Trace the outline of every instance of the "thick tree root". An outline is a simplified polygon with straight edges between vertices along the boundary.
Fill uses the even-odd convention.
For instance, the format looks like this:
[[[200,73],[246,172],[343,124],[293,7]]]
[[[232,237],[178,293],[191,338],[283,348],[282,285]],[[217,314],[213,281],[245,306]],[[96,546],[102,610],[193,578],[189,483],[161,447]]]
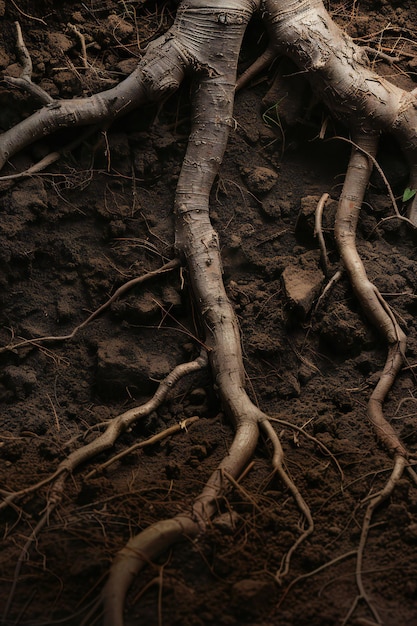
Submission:
[[[235,435],[228,453],[212,473],[190,511],[184,511],[171,519],[157,522],[129,541],[116,557],[103,593],[105,626],[122,626],[124,600],[134,575],[178,541],[198,537],[218,512],[219,500],[248,464],[257,446],[260,428],[273,446],[273,467],[294,498],[306,524],[300,536],[285,556],[276,577],[279,582],[288,572],[292,553],[313,530],[313,520],[307,504],[283,467],[283,452],[279,439],[265,414],[251,401],[246,391],[238,322],[223,283],[219,241],[209,219],[209,193],[223,157],[233,119],[233,105],[238,57],[245,29],[253,13],[260,9],[270,36],[270,45],[260,60],[242,76],[239,86],[243,85],[259,70],[271,63],[278,54],[289,56],[309,79],[314,89],[334,114],[349,123],[359,147],[353,150],[339,206],[335,231],[340,254],[358,299],[366,314],[388,342],[388,354],[383,373],[369,401],[368,414],[379,441],[394,457],[394,470],[383,490],[370,501],[365,515],[357,558],[356,579],[360,598],[367,603],[375,620],[382,622],[366,593],[361,579],[363,555],[374,509],[393,491],[407,464],[407,452],[383,414],[382,405],[403,362],[405,347],[405,336],[388,305],[368,278],[355,246],[356,224],[372,165],[365,152],[375,158],[378,132],[385,130],[393,133],[402,146],[410,164],[410,188],[417,188],[417,95],[396,87],[370,70],[364,52],[334,24],[320,0],[227,0],[220,9],[218,0],[193,0],[180,4],[174,24],[168,32],[150,45],[135,71],[117,87],[84,99],[54,101],[0,136],[0,167],[19,150],[50,133],[62,128],[109,122],[148,101],[157,100],[177,89],[187,71],[192,71],[199,81],[194,93],[192,127],[175,197],[175,246],[187,263],[193,292],[205,333],[203,339],[222,406],[235,428]],[[66,477],[79,465],[112,446],[119,435],[131,424],[160,405],[179,378],[204,366],[206,357],[202,356],[194,362],[178,366],[161,384],[153,398],[141,407],[127,412],[112,421],[105,432],[94,441],[69,455],[48,481],[53,483],[48,502],[48,513],[60,502]],[[5,494],[3,506],[47,483],[43,481],[17,494]],[[417,200],[413,200],[409,215],[411,222],[417,225]],[[347,618],[351,617],[356,607],[356,601]]]
[[[260,424],[274,447],[273,466],[291,492],[308,523],[307,527],[293,549],[313,531],[313,522],[308,508],[297,488],[283,469],[282,462],[283,455],[281,445],[265,414],[253,404],[246,393],[239,330],[235,314],[224,289],[218,237],[211,225],[209,217],[209,194],[225,150],[232,112],[236,68],[220,67],[216,72],[221,78],[202,79],[194,101],[193,120],[189,143],[178,182],[175,204],[176,226],[176,246],[184,255],[187,261],[194,295],[199,305],[207,336],[204,343],[210,348],[210,362],[223,406],[237,429],[228,454],[211,475],[200,495],[196,498],[191,515],[181,514],[169,520],[158,522],[132,539],[118,555],[111,569],[109,579],[103,593],[105,626],[122,626],[124,598],[134,577],[147,564],[176,542],[185,538],[193,538],[202,532],[218,509],[218,500],[223,494],[228,483],[227,476],[236,479],[251,459],[258,441]],[[281,577],[288,572],[292,549],[287,555],[280,572]]]

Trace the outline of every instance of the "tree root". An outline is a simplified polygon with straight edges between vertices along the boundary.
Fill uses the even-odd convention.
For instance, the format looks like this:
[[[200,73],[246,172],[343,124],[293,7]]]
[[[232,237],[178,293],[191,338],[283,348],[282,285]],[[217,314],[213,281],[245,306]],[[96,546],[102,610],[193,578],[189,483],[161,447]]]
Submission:
[[[180,423],[168,428],[144,441],[134,444],[125,450],[113,456],[108,460],[87,474],[84,478],[86,480],[102,472],[108,467],[134,451],[154,444],[162,440],[171,435],[183,430],[188,430],[189,427],[199,419],[196,415],[193,417],[187,418],[180,422]]]
[[[275,431],[269,421],[265,420],[261,424],[262,429],[272,443],[274,452],[272,460],[273,467],[282,481],[286,486],[292,495],[306,523],[306,527],[298,538],[291,547],[283,558],[279,569],[275,577],[278,584],[282,584],[282,580],[289,572],[291,557],[300,544],[314,531],[314,524],[310,509],[296,486],[283,467],[283,450],[279,439]]]
[[[153,397],[142,405],[129,410],[112,419],[103,433],[89,443],[73,452],[60,463],[56,471],[49,477],[19,492],[11,492],[1,491],[4,499],[0,506],[0,510],[21,497],[38,490],[47,484],[54,482],[50,492],[48,500],[54,502],[61,499],[66,478],[74,472],[77,467],[93,458],[102,452],[111,448],[121,434],[139,420],[149,415],[159,407],[164,402],[172,388],[186,375],[199,371],[207,365],[207,358],[204,350],[199,357],[193,361],[176,366],[166,378],[161,381]]]
[[[315,217],[315,223],[314,234],[318,239],[320,250],[320,260],[323,272],[326,278],[328,278],[330,271],[329,264],[325,242],[322,229],[322,217],[324,208],[327,201],[330,197],[328,193],[324,193],[320,199],[316,208]]]
[[[368,406],[368,415],[378,440],[394,457],[394,466],[390,477],[379,494],[372,496],[365,513],[356,560],[356,582],[359,593],[342,623],[346,625],[354,612],[360,600],[364,600],[377,624],[383,624],[376,608],[366,592],[362,578],[362,567],[366,542],[374,512],[380,504],[392,494],[408,463],[408,453],[392,426],[384,417],[382,406],[403,364],[406,345],[406,337],[396,320],[394,314],[377,289],[367,278],[366,271],[357,251],[355,242],[356,230],[360,209],[373,166],[378,143],[377,137],[371,133],[367,134],[360,133],[353,144],[352,151],[336,217],[335,234],[339,251],[353,288],[364,312],[377,329],[382,333],[388,344],[388,353],[384,368],[379,380],[369,399]]]
[[[364,553],[373,515],[376,509],[392,494],[402,475],[407,462],[404,456],[398,454],[394,461],[394,466],[390,476],[383,488],[379,493],[371,497],[370,501],[367,507],[362,525],[361,534],[358,549],[356,555],[356,564],[355,575],[356,583],[359,593],[353,602],[349,610],[342,623],[345,626],[349,621],[360,601],[365,602],[374,617],[376,624],[382,625],[383,622],[374,604],[365,589],[362,576]]]
[[[394,458],[394,469],[384,488],[368,503],[357,553],[356,580],[359,594],[344,622],[351,618],[360,598],[365,601],[378,625],[382,622],[363,586],[362,565],[366,542],[374,510],[391,494],[407,465],[407,451],[382,413],[382,405],[403,363],[406,342],[405,335],[378,290],[368,279],[355,245],[356,224],[375,156],[379,132],[387,130],[393,133],[403,147],[410,166],[410,188],[417,188],[417,119],[416,92],[408,93],[375,74],[369,67],[364,52],[333,23],[321,0],[230,0],[220,10],[218,0],[193,0],[180,4],[174,24],[168,32],[150,45],[134,72],[116,87],[87,98],[53,101],[0,136],[0,168],[17,152],[33,142],[61,128],[109,122],[149,101],[157,101],[178,88],[186,72],[192,71],[199,81],[193,97],[192,128],[175,195],[175,243],[178,253],[187,261],[192,289],[204,330],[202,345],[206,348],[219,398],[235,429],[234,439],[227,454],[212,473],[189,511],[184,510],[173,518],[159,521],[132,538],[115,558],[102,594],[105,626],[122,626],[124,600],[132,580],[143,567],[156,559],[176,542],[198,538],[218,512],[220,499],[248,464],[258,443],[259,431],[263,431],[273,448],[272,466],[294,499],[305,521],[301,534],[285,555],[276,576],[278,583],[287,574],[294,551],[313,532],[314,524],[308,505],[284,468],[281,443],[267,416],[251,401],[246,390],[238,320],[224,288],[219,241],[209,219],[209,195],[225,151],[229,129],[233,123],[233,107],[238,57],[245,29],[253,13],[260,9],[270,37],[268,51],[239,79],[239,88],[278,56],[285,53],[308,76],[313,88],[334,114],[347,122],[354,134],[355,140],[336,219],[335,233],[340,254],[356,295],[365,313],[388,343],[388,354],[382,375],[369,400],[368,415],[378,440]],[[51,477],[18,493],[4,493],[3,507],[32,491],[52,482],[45,513],[33,531],[30,541],[34,540],[63,495],[66,478],[81,464],[113,446],[118,436],[139,419],[157,408],[180,378],[205,366],[207,357],[202,355],[193,362],[177,366],[160,385],[153,398],[140,407],[126,412],[111,421],[104,433],[66,458]],[[117,293],[67,337],[46,337],[42,341],[70,338],[116,297]],[[409,210],[410,223],[417,225],[417,202],[414,198]]]
[[[48,484],[51,485],[47,498],[47,504],[41,517],[24,546],[22,550],[16,566],[12,585],[3,615],[3,623],[6,619],[10,608],[22,565],[32,544],[36,541],[41,531],[48,522],[51,515],[60,503],[64,494],[66,479],[73,474],[76,468],[90,460],[103,451],[110,449],[121,434],[138,421],[147,416],[159,407],[176,384],[185,376],[200,370],[208,365],[206,356],[204,352],[194,361],[179,365],[162,381],[154,395],[149,401],[138,407],[129,410],[111,420],[104,432],[89,443],[69,454],[67,458],[62,461],[55,472],[47,478],[19,492],[6,492],[2,489],[3,501],[0,505],[0,510],[21,498],[40,489]],[[184,420],[178,427],[174,427],[136,446],[143,447],[172,434],[194,422],[197,418],[191,418],[188,420]],[[93,474],[92,471],[87,477]]]
[[[120,286],[108,300],[92,313],[81,323],[74,328],[69,334],[52,336],[43,336],[35,338],[22,340],[16,343],[11,343],[0,348],[0,354],[4,352],[15,350],[30,345],[37,345],[62,341],[73,339],[78,332],[85,327],[105,311],[109,306],[132,288],[150,279],[178,268],[181,264],[179,259],[173,259],[157,269],[149,272],[141,276],[132,279]]]

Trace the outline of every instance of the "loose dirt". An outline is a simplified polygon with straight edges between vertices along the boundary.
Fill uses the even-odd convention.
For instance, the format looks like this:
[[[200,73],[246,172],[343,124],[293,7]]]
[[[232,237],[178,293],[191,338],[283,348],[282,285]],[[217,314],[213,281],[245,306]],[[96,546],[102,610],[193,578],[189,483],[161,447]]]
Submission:
[[[268,415],[303,428],[316,442],[281,422],[275,422],[286,452],[286,467],[310,506],[316,525],[314,534],[296,552],[288,578],[280,588],[273,580],[282,558],[300,532],[298,514],[291,496],[270,470],[269,450],[260,446],[249,473],[219,506],[223,513],[199,542],[181,544],[141,575],[126,605],[126,624],[180,626],[233,625],[331,626],[341,624],[356,596],[352,555],[308,577],[308,573],[357,548],[364,511],[363,500],[385,484],[392,460],[377,445],[366,416],[366,402],[385,360],[386,346],[361,313],[345,276],[317,306],[325,282],[314,227],[314,209],[323,192],[333,199],[325,207],[324,234],[333,273],[340,269],[331,227],[350,148],[333,137],[343,133],[287,62],[279,63],[236,97],[235,121],[223,167],[212,193],[212,219],[222,241],[225,283],[240,320],[250,394]],[[174,255],[172,208],[174,190],[187,139],[191,84],[160,106],[148,107],[96,132],[40,176],[0,184],[0,346],[22,338],[34,340],[30,345],[0,353],[1,489],[20,490],[51,474],[68,452],[94,438],[103,422],[150,397],[158,382],[177,364],[197,356],[199,330],[185,272],[175,271],[133,289],[70,340],[41,344],[35,338],[68,334],[127,280],[158,268]],[[90,479],[83,478],[95,463],[74,473],[61,506],[23,560],[6,625],[78,625],[103,584],[111,559],[133,534],[157,520],[174,515],[194,497],[231,442],[232,430],[221,410],[208,373],[186,379],[173,392],[167,404],[116,442],[115,453],[192,415],[200,418],[189,429],[153,446],[135,452]],[[18,0],[0,4],[1,24],[0,68],[5,75],[19,76],[14,24],[18,19],[33,62],[33,80],[54,97],[84,96],[117,83],[134,67],[142,47],[170,24],[176,3],[90,0],[86,3]],[[381,177],[374,175],[362,213],[357,244],[370,277],[389,302],[408,335],[407,363],[386,403],[386,412],[411,453],[416,455],[417,259],[414,234],[395,218]],[[417,490],[404,478],[390,500],[376,514],[365,553],[364,583],[387,626],[417,625]],[[377,70],[411,89],[417,80],[417,9],[412,1],[327,2],[337,21],[361,43],[400,57],[393,65],[375,57]],[[39,490],[3,513],[0,605],[5,606],[21,550],[45,506],[46,490]],[[0,87],[0,127],[6,129],[38,107],[31,97],[3,83]],[[15,158],[4,173],[22,171],[53,150],[64,149],[79,131],[70,131],[40,142]],[[378,159],[399,199],[407,186],[407,170],[397,146],[385,139]],[[244,69],[265,45],[265,37],[256,21],[251,26],[240,63]],[[80,41],[70,23],[85,35],[87,68],[83,62]],[[360,606],[351,625],[371,616]],[[99,464],[110,458],[107,452],[95,460]]]

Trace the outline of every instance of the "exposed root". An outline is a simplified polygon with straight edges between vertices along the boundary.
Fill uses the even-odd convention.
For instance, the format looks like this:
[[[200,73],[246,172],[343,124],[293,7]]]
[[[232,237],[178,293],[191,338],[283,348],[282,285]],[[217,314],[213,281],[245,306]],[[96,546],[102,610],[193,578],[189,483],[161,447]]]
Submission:
[[[417,227],[410,219],[401,214],[392,188],[384,172],[374,155],[367,151],[364,146],[349,139],[338,136],[333,138],[348,143],[367,157],[372,165],[378,172],[387,190],[395,214],[393,217],[405,222],[405,223],[413,228]],[[382,220],[382,221],[393,218],[389,217]]]
[[[27,18],[41,23],[45,26],[47,26],[47,22],[44,20],[35,16],[25,13],[14,0],[10,0],[13,5],[20,14]]]
[[[44,336],[25,340],[9,344],[0,348],[0,353],[18,349],[30,345],[38,345],[48,343],[73,339],[78,332],[89,324],[107,309],[115,301],[132,288],[154,277],[171,271],[181,266],[179,259],[173,259],[161,267],[156,270],[151,271],[141,276],[134,278],[120,286],[110,298],[90,315],[82,323],[77,326],[68,335],[48,336]]]
[[[296,585],[301,581],[312,577],[316,575],[330,567],[339,563],[344,560],[357,555],[357,551],[355,550],[343,554],[329,561],[315,569],[311,571],[301,575],[295,578],[285,589],[278,603],[277,608],[279,608],[284,602],[289,593],[295,585]]]
[[[146,417],[162,404],[171,390],[181,378],[191,373],[199,371],[207,365],[207,358],[204,351],[197,359],[188,363],[178,365],[159,385],[157,390],[152,398],[142,405],[129,410],[112,419],[103,433],[89,443],[69,454],[67,458],[62,461],[55,472],[45,479],[19,492],[10,492],[0,491],[5,498],[0,505],[0,510],[11,504],[15,500],[35,491],[48,484],[54,482],[48,497],[48,503],[61,501],[65,481],[67,477],[73,473],[77,467],[93,458],[101,452],[111,448],[119,436],[140,419]]]
[[[405,456],[397,455],[394,461],[394,466],[391,475],[380,492],[372,497],[367,507],[362,525],[361,535],[357,551],[355,577],[359,595],[356,597],[342,623],[346,625],[353,614],[359,602],[362,601],[367,605],[373,616],[377,624],[384,624],[374,604],[365,589],[362,576],[364,555],[367,539],[371,524],[371,521],[375,510],[391,495],[402,476],[406,462]]]
[[[81,47],[81,59],[83,64],[83,68],[88,69],[89,66],[88,61],[86,47],[86,43],[84,35],[81,32],[74,24],[68,23],[68,27],[74,34],[78,39],[80,43]]]
[[[17,21],[16,23],[17,39],[16,49],[22,65],[22,72],[20,78],[8,76],[4,76],[5,82],[28,92],[43,105],[49,105],[55,101],[47,92],[37,85],[32,82],[32,63],[31,58],[24,42],[20,25]]]
[[[196,415],[193,417],[187,418],[179,423],[151,437],[144,441],[134,444],[125,450],[116,455],[113,456],[108,460],[87,474],[83,479],[86,480],[103,471],[109,466],[130,454],[136,450],[152,445],[182,430],[186,430],[199,419]]]
[[[268,417],[269,421],[275,422],[296,431],[301,434],[308,439],[316,444],[325,454],[329,456],[339,471],[342,483],[343,483],[344,479],[344,472],[335,456],[328,448],[325,444],[315,437],[306,432],[305,429],[280,418]]]
[[[268,68],[276,59],[276,52],[273,46],[269,46],[265,51],[238,79],[236,83],[236,91],[243,89],[247,85],[258,75],[264,70]]]
[[[333,288],[341,279],[343,275],[343,271],[338,269],[330,279],[320,295],[314,308],[315,313],[322,305],[328,295]]]
[[[285,555],[275,579],[280,583],[289,570],[292,554],[315,529],[310,509],[285,468],[281,443],[267,416],[251,401],[246,390],[238,320],[224,288],[219,239],[209,219],[209,196],[227,145],[229,127],[233,125],[233,93],[281,54],[287,55],[310,80],[313,88],[335,115],[344,119],[356,135],[336,219],[335,233],[340,255],[363,310],[388,343],[388,354],[383,373],[369,401],[368,414],[379,443],[394,457],[393,473],[380,493],[372,497],[365,514],[356,562],[356,582],[359,593],[346,619],[350,619],[360,599],[365,601],[378,625],[382,622],[362,582],[362,563],[372,517],[377,506],[392,493],[407,464],[407,451],[383,414],[382,405],[402,365],[407,340],[392,311],[375,286],[368,279],[355,245],[356,224],[375,156],[380,131],[390,130],[403,146],[410,165],[410,188],[417,188],[417,112],[415,92],[408,93],[378,76],[368,66],[365,53],[333,23],[321,0],[230,0],[220,8],[217,0],[180,2],[175,22],[168,32],[150,45],[134,72],[118,86],[88,98],[47,102],[43,108],[0,136],[0,166],[30,143],[62,128],[108,123],[144,103],[159,100],[177,89],[187,72],[193,72],[198,80],[194,93],[191,133],[175,196],[175,246],[187,263],[193,293],[204,330],[202,342],[206,352],[193,362],[177,366],[160,384],[152,400],[113,419],[98,438],[68,455],[52,476],[18,493],[4,493],[3,507],[52,481],[45,511],[24,549],[24,554],[62,498],[66,479],[81,464],[113,446],[118,436],[137,420],[158,408],[179,379],[206,366],[208,357],[221,403],[235,429],[233,443],[190,508],[170,519],[159,521],[132,538],[115,558],[102,596],[105,626],[123,626],[124,600],[134,576],[178,541],[195,538],[203,533],[219,510],[224,492],[234,484],[252,458],[262,429],[273,448],[272,466],[294,499],[303,519],[300,535]],[[236,82],[237,62],[245,29],[254,12],[261,9],[271,41],[265,54]],[[33,343],[69,339],[141,278],[125,284],[101,307],[67,336],[40,338],[5,347],[2,351]],[[24,60],[24,83],[31,86],[29,59],[22,39],[20,47]],[[20,556],[6,610],[7,616],[24,556]],[[417,225],[417,199],[410,206],[409,221]],[[179,261],[173,261],[147,277],[178,267]],[[325,272],[329,268],[322,235],[320,244]]]
[[[272,462],[274,468],[281,480],[286,485],[293,497],[306,523],[305,529],[303,521],[301,527],[302,533],[294,543],[283,558],[279,569],[275,577],[278,584],[282,584],[282,579],[288,574],[292,555],[299,546],[314,530],[314,522],[309,508],[297,487],[283,467],[283,450],[279,439],[275,431],[268,420],[264,420],[261,424],[262,429],[272,443],[274,452]]]
[[[318,238],[320,250],[320,260],[324,275],[328,277],[330,272],[326,246],[323,234],[322,227],[322,217],[324,208],[326,203],[329,198],[329,194],[325,193],[320,199],[316,208],[315,217],[315,224],[314,235]]]
[[[380,379],[369,400],[368,413],[379,440],[392,454],[407,457],[407,452],[393,429],[383,416],[382,405],[403,363],[406,344],[406,337],[396,320],[390,308],[377,289],[368,279],[362,262],[356,249],[355,239],[356,227],[363,198],[372,168],[372,163],[368,159],[367,154],[375,155],[377,144],[377,136],[362,136],[356,141],[360,148],[353,147],[352,152],[336,218],[335,233],[340,254],[352,284],[353,289],[366,315],[385,338],[388,344],[388,353],[386,363]]]
[[[367,278],[365,269],[357,251],[355,241],[356,227],[365,191],[372,169],[378,142],[376,136],[360,134],[354,143],[336,218],[335,232],[339,250],[354,291],[365,313],[385,338],[388,344],[388,353],[384,369],[368,403],[368,415],[378,440],[394,456],[394,467],[390,477],[381,492],[372,498],[366,510],[356,559],[356,582],[359,593],[342,624],[347,624],[361,599],[366,603],[377,624],[383,624],[376,608],[365,590],[362,578],[362,567],[366,542],[373,514],[376,509],[392,492],[403,474],[404,468],[407,464],[407,451],[393,428],[383,415],[383,403],[403,364],[406,344],[406,337],[396,320],[394,314],[377,289]]]

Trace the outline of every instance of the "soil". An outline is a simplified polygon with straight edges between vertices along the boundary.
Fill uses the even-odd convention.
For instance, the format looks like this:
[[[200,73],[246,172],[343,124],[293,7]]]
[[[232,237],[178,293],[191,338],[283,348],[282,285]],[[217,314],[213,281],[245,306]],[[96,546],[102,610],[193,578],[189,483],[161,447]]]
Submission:
[[[274,577],[283,556],[300,533],[298,510],[286,489],[271,472],[269,448],[260,444],[249,473],[219,506],[222,514],[198,542],[178,544],[159,564],[152,564],[140,576],[128,596],[125,623],[172,626],[233,625],[334,626],[342,623],[357,595],[352,555],[303,579],[298,578],[357,548],[367,496],[383,487],[393,462],[377,444],[366,415],[366,402],[386,359],[386,344],[364,318],[345,275],[317,306],[325,282],[314,227],[314,209],[323,192],[333,199],[325,207],[324,230],[332,274],[340,267],[333,239],[334,211],[348,158],[349,145],[333,138],[346,132],[315,99],[287,62],[280,62],[236,97],[235,124],[220,175],[212,191],[211,216],[222,242],[225,285],[241,322],[248,387],[254,400],[271,416],[303,428],[310,438],[280,422],[275,422],[285,450],[286,466],[311,508],[316,531],[295,553],[289,574],[280,587]],[[128,280],[154,270],[175,256],[172,212],[173,194],[189,131],[191,82],[161,105],[147,107],[89,136],[41,175],[1,184],[0,257],[0,341],[3,347],[24,337],[34,343],[0,352],[1,486],[8,491],[20,490],[48,476],[68,453],[96,436],[103,422],[148,399],[160,381],[174,366],[198,355],[200,332],[184,269],[160,276],[130,290],[69,340],[38,344],[35,338],[69,334]],[[133,534],[157,520],[172,516],[189,505],[231,442],[232,430],[219,405],[209,372],[184,379],[163,407],[118,439],[115,453],[193,415],[200,418],[185,431],[129,455],[86,480],[86,474],[113,454],[107,451],[75,473],[68,483],[64,501],[27,554],[21,552],[46,503],[47,487],[30,494],[3,513],[0,605],[4,607],[15,580],[15,592],[5,625],[78,625],[99,593],[113,556]],[[18,0],[0,3],[1,25],[0,69],[8,76],[20,75],[13,22],[19,20],[33,63],[33,80],[55,98],[91,94],[115,84],[135,66],[142,47],[170,24],[176,3],[95,0],[64,2]],[[408,335],[407,362],[386,403],[386,412],[413,457],[417,452],[415,364],[417,360],[417,256],[414,233],[395,218],[382,178],[373,176],[358,230],[358,246],[370,278],[385,296]],[[417,489],[406,477],[374,517],[363,564],[364,584],[386,626],[417,625]],[[400,55],[394,64],[375,58],[376,70],[412,90],[417,82],[417,9],[413,1],[373,0],[339,2],[326,3],[336,19],[359,43]],[[0,127],[6,129],[39,107],[31,96],[3,83],[0,87]],[[14,158],[3,173],[20,172],[52,151],[64,148],[83,131],[70,131],[38,143]],[[407,184],[407,169],[399,148],[385,137],[378,158],[399,201]],[[265,46],[265,35],[256,19],[251,26],[241,56],[243,70]],[[370,612],[360,600],[350,624],[369,624]],[[86,35],[88,68],[82,64],[80,41],[68,23]],[[15,576],[19,556],[24,560]]]

